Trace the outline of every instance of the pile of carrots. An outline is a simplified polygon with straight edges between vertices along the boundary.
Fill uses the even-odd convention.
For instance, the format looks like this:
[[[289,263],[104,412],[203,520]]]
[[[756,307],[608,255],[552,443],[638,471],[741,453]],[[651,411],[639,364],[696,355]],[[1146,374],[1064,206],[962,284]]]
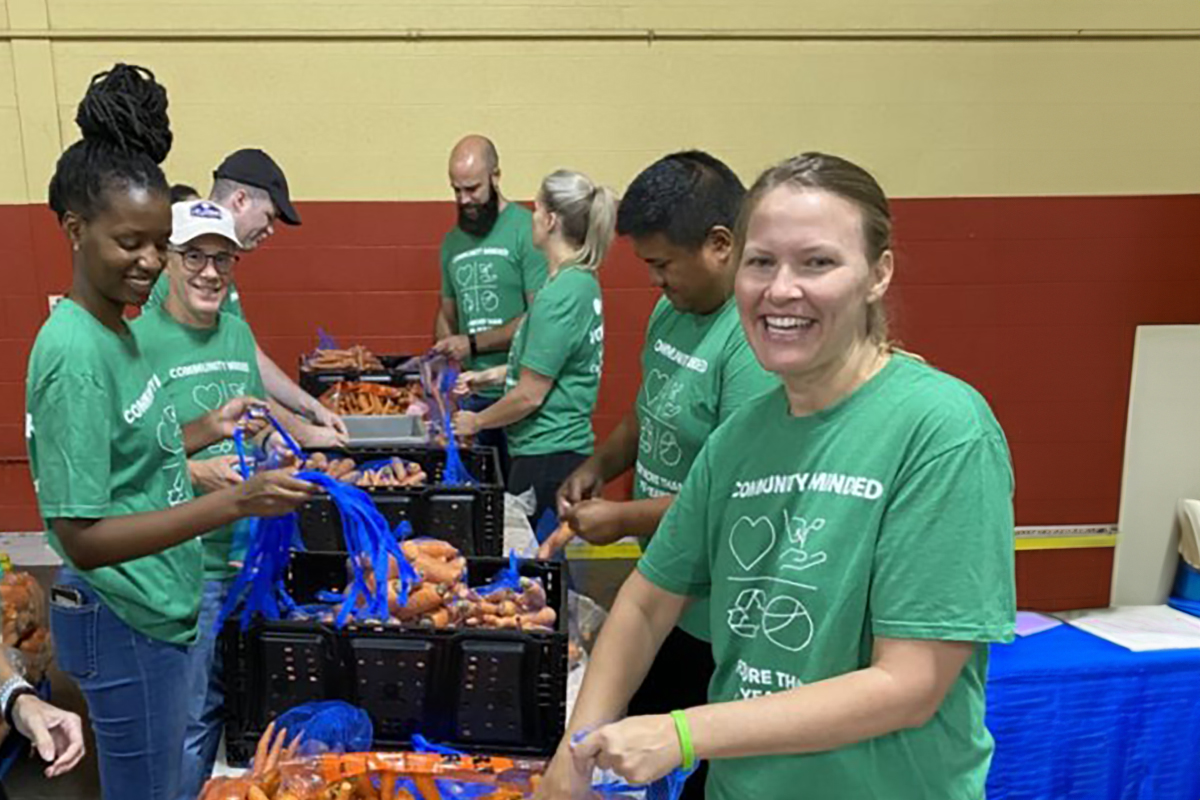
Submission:
[[[30,574],[21,572],[7,572],[0,581],[0,603],[3,607],[2,630],[3,645],[17,649],[22,655],[27,681],[36,684],[42,680],[52,658],[52,649],[49,631],[46,625],[47,615],[45,595],[41,587]]]
[[[394,621],[436,628],[459,627],[537,631],[553,631],[557,616],[555,609],[548,606],[546,590],[541,580],[521,576],[518,589],[502,588],[483,595],[466,584],[466,560],[456,548],[444,541],[432,539],[408,540],[401,545],[403,554],[416,570],[417,580],[409,589],[406,603],[400,603],[400,568],[394,557],[389,560],[389,573],[387,577],[389,614]],[[375,591],[375,576],[368,573],[365,578],[371,591]]]
[[[317,452],[309,457],[302,468],[323,472],[336,480],[363,488],[391,488],[424,486],[428,480],[427,474],[420,464],[393,457],[385,464],[363,469],[351,458],[330,458],[326,454]]]
[[[396,387],[372,382],[340,381],[333,385],[320,396],[319,401],[332,411],[340,415],[364,415],[369,416],[405,414],[413,403],[421,399],[422,391],[419,383]]]
[[[305,359],[302,368],[307,371],[332,371],[337,370],[380,371],[384,369],[382,362],[369,350],[361,345],[356,345],[348,349],[317,349]]]
[[[267,761],[269,769],[256,769],[246,777],[213,779],[205,788],[199,800],[418,800],[451,800],[461,794],[479,800],[523,800],[533,795],[545,765],[540,761],[522,761],[490,756],[456,756],[419,753],[347,753],[298,758],[285,756],[274,763]],[[461,790],[454,794],[455,783]]]

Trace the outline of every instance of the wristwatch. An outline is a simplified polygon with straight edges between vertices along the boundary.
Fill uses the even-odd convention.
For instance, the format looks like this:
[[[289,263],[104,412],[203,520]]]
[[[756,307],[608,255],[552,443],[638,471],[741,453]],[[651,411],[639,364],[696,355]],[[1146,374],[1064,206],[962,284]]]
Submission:
[[[467,338],[468,338],[470,354],[473,358],[478,355],[477,344],[476,338],[474,334],[468,334]]]

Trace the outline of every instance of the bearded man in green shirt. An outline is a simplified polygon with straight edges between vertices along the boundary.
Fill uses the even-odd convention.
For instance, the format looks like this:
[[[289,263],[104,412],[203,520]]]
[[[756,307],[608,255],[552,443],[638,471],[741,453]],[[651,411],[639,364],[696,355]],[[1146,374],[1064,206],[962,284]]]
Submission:
[[[505,198],[500,189],[500,162],[495,144],[483,136],[469,135],[456,144],[449,158],[449,179],[456,199],[457,225],[445,235],[441,248],[441,302],[435,322],[436,351],[458,360],[467,371],[480,372],[507,364],[509,349],[518,328],[547,277],[546,257],[534,246],[531,237],[532,213],[528,208]],[[460,405],[465,410],[479,413],[492,405],[505,393],[502,385],[477,387]],[[498,428],[480,431],[476,443],[498,448],[503,475],[509,471],[505,429]]]

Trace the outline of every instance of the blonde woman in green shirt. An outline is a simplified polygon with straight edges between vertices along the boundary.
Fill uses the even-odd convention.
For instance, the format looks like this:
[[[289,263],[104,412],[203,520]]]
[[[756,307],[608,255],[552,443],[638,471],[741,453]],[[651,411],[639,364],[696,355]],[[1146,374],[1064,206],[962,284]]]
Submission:
[[[614,193],[581,173],[560,169],[545,178],[536,199],[532,223],[532,243],[546,256],[548,277],[518,328],[509,351],[507,365],[462,375],[460,389],[473,391],[503,382],[505,395],[481,412],[461,411],[454,418],[455,432],[464,436],[505,427],[511,463],[507,491],[519,495],[533,488],[536,505],[534,524],[554,506],[556,491],[569,474],[594,451],[591,417],[596,403],[602,366],[604,333],[601,292],[596,275],[614,235],[616,200]]]
[[[611,768],[632,782],[649,782],[696,758],[710,760],[706,794],[712,800],[846,800],[850,798],[982,800],[993,744],[984,722],[988,643],[1012,638],[1015,619],[1012,471],[1004,435],[983,398],[970,386],[890,347],[882,303],[893,274],[890,210],[882,190],[866,170],[835,156],[805,153],[765,172],[747,195],[735,231],[735,295],[748,342],[765,369],[780,376],[783,385],[745,404],[708,439],[638,566],[620,592],[596,647],[566,736],[537,796],[541,798],[582,797],[593,767]],[[708,598],[715,668],[707,703],[662,714],[619,719],[661,644],[692,598]]]
[[[159,165],[171,147],[166,92],[146,69],[120,64],[93,79],[76,118],[84,137],[62,153],[49,188],[49,202],[71,247],[73,279],[70,291],[39,331],[29,360],[26,395],[26,431],[31,470],[49,541],[66,564],[51,592],[51,628],[60,667],[81,684],[97,744],[103,796],[108,800],[175,800],[187,714],[187,692],[179,690],[190,644],[195,640],[203,574],[200,535],[241,518],[285,514],[309,499],[316,488],[281,470],[260,474],[241,484],[194,499],[185,456],[230,436],[255,401],[237,397],[182,428],[164,390],[164,379],[144,355],[145,341],[125,322],[125,309],[145,303],[163,266],[172,224],[167,183]]]

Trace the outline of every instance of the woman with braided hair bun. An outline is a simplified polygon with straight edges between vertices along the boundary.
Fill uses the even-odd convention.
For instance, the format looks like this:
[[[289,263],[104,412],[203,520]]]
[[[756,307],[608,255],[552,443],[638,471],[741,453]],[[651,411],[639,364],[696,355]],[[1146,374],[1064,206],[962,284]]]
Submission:
[[[49,202],[71,247],[73,278],[69,292],[40,330],[29,360],[26,395],[28,451],[40,508],[50,543],[66,563],[51,592],[51,627],[60,666],[78,682],[87,700],[99,758],[103,796],[108,800],[174,800],[178,786],[189,698],[178,688],[186,669],[188,647],[195,641],[203,570],[199,535],[244,517],[277,515],[293,511],[317,490],[287,470],[274,470],[194,499],[186,456],[230,436],[258,401],[239,397],[182,428],[163,388],[165,381],[143,354],[144,344],[124,320],[126,306],[144,304],[164,264],[172,223],[167,183],[160,167],[171,147],[167,94],[148,69],[119,64],[93,78],[75,119],[84,137],[62,153],[49,187]]]

